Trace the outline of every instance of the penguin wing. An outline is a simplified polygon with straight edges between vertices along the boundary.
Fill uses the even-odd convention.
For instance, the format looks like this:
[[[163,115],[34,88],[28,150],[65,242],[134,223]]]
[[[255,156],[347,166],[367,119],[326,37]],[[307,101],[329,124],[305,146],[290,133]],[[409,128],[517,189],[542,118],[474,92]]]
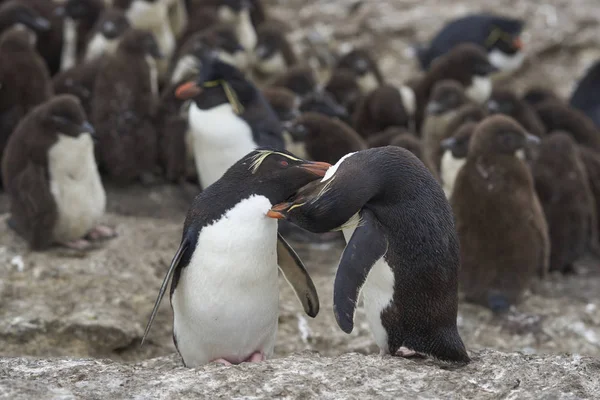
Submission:
[[[188,241],[184,239],[181,243],[174,257],[173,258],[166,275],[163,281],[157,298],[148,323],[141,341],[140,347],[142,346],[148,334],[161,302],[169,282],[171,279],[176,269],[179,265],[182,258],[189,246]]]
[[[334,313],[338,324],[345,333],[352,333],[355,312],[360,292],[373,265],[387,253],[388,243],[383,228],[372,211],[363,208],[360,213],[360,221],[342,254],[334,282]]]
[[[53,240],[52,232],[58,215],[56,203],[49,187],[47,174],[45,168],[32,162],[28,162],[25,168],[12,180],[10,189],[11,203],[11,223],[16,231],[27,239],[33,249],[43,249],[49,247]]]
[[[287,281],[294,290],[303,307],[305,312],[312,318],[316,317],[319,311],[319,301],[317,292],[313,282],[308,273],[303,263],[297,254],[278,232],[277,252],[279,267]]]

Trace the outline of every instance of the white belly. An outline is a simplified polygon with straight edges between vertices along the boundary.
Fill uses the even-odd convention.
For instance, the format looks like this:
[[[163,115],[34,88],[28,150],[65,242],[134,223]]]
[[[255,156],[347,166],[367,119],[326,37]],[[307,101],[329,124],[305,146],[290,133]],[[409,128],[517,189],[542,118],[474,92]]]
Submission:
[[[85,56],[85,61],[91,61],[103,55],[114,54],[116,50],[119,43],[119,38],[111,39],[110,40],[100,33],[96,33],[93,37],[88,43]]]
[[[253,140],[250,126],[233,112],[231,105],[227,103],[208,110],[201,110],[193,102],[190,107],[188,116],[190,128],[193,136],[194,154],[198,176],[204,189],[217,180],[236,162],[251,151],[255,149],[256,145]]]
[[[277,239],[277,223],[265,216],[272,204],[263,196],[251,196],[226,213],[222,219],[203,229],[199,234],[197,246],[188,266],[183,270],[177,287],[171,299],[174,315],[174,330],[179,351],[186,365],[190,367],[205,364],[220,357],[234,363],[242,362],[255,352],[263,352],[267,358],[272,355],[277,332],[279,299],[276,243]]]
[[[257,35],[254,27],[252,23],[250,14],[249,10],[242,10],[239,15],[239,19],[236,24],[236,32],[240,43],[248,53],[252,52],[257,42]]]
[[[489,98],[491,94],[492,90],[492,82],[491,77],[473,76],[471,85],[467,88],[465,92],[467,96],[473,101],[479,104],[485,103]]]
[[[443,189],[448,200],[452,195],[456,179],[457,176],[463,166],[466,162],[466,159],[458,159],[453,156],[451,151],[446,150],[442,157],[440,168],[440,172],[443,183]]]
[[[77,138],[59,134],[59,139],[50,149],[48,154],[50,186],[50,190],[55,200],[58,210],[58,216],[53,233],[55,241],[68,241],[80,239],[98,223],[105,210],[106,196],[98,171],[93,151],[93,143],[90,134],[82,134]]]
[[[371,92],[376,89],[380,85],[374,73],[369,72],[363,76],[359,77],[358,81],[358,85],[360,89],[362,94],[367,94]]]
[[[512,55],[506,54],[497,49],[494,49],[489,53],[488,58],[491,64],[503,71],[512,72],[520,68],[523,63],[525,57],[524,53],[520,51]]]
[[[77,26],[76,22],[72,19],[68,17],[64,19],[63,30],[63,42],[61,56],[61,61],[60,70],[64,71],[72,67],[76,64],[77,52]]]
[[[156,60],[150,55],[146,55],[145,58],[149,70],[150,82],[151,91],[155,99],[153,100],[157,101],[159,96],[158,87],[158,73]]]
[[[389,354],[388,335],[381,321],[381,312],[393,302],[394,288],[395,277],[392,270],[382,257],[374,265],[369,273],[361,292],[362,299],[367,321],[374,339],[382,353]],[[343,230],[344,238],[348,243],[356,227],[351,227]]]

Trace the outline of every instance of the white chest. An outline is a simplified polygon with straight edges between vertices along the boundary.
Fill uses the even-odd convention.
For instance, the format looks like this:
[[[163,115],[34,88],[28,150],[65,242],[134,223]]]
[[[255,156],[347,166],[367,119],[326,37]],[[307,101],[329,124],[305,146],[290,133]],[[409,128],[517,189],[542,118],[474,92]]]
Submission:
[[[157,65],[155,59],[149,55],[145,55],[145,59],[149,69],[150,85],[153,96],[157,99],[159,94],[158,91],[158,74]]]
[[[251,18],[249,10],[244,10],[240,12],[238,21],[236,25],[236,32],[240,43],[246,50],[248,52],[252,51],[256,45],[257,41],[257,35],[251,20]]]
[[[283,55],[280,51],[278,51],[266,60],[257,60],[256,68],[263,74],[268,75],[273,75],[278,74],[283,72],[287,69],[287,65],[285,59]]]
[[[81,238],[98,223],[105,210],[106,196],[98,171],[94,156],[92,140],[90,134],[82,134],[76,138],[60,134],[59,139],[49,150],[48,155],[50,186],[50,190],[55,200],[58,211],[58,218],[54,230],[54,238],[58,241],[68,241]]]
[[[72,67],[76,64],[77,52],[77,26],[76,22],[72,19],[68,17],[64,19],[63,30],[63,42],[61,56],[61,63],[60,67],[61,71],[67,70]]]
[[[370,72],[368,72],[368,73],[362,76],[358,79],[358,84],[360,89],[363,94],[368,94],[379,86],[379,83],[374,73]]]
[[[525,57],[524,53],[520,51],[512,55],[506,54],[497,49],[494,49],[489,53],[488,58],[491,64],[501,70],[510,72],[519,69],[523,63]]]
[[[491,77],[473,76],[471,85],[467,88],[465,92],[468,97],[475,102],[479,104],[485,103],[489,98],[491,94],[492,90],[492,82]]]
[[[366,317],[374,339],[382,353],[389,354],[388,335],[381,321],[381,312],[389,306],[393,302],[395,278],[392,270],[382,256],[373,266],[367,277],[362,289],[361,294]],[[351,228],[342,230],[347,244],[354,232],[356,224],[350,223]]]
[[[174,313],[174,330],[181,355],[188,366],[202,365],[218,358],[224,358],[231,362],[241,362],[257,351],[263,351],[268,358],[272,353],[277,329],[279,295],[278,286],[278,270],[276,246],[277,236],[277,223],[265,216],[271,205],[266,197],[254,195],[238,204],[212,225],[203,228],[199,234],[197,245],[189,264],[182,272],[178,285],[171,299]]]
[[[454,187],[457,175],[466,162],[466,159],[459,159],[454,157],[451,151],[446,150],[442,157],[440,168],[440,172],[443,183],[443,189],[448,199],[450,198],[453,192]]]
[[[166,61],[171,57],[175,48],[175,39],[168,17],[168,7],[165,1],[156,1],[152,3],[140,0],[135,0],[127,11],[126,14],[134,27],[151,31],[154,35],[160,49],[164,56]]]
[[[100,33],[96,33],[93,37],[89,42],[87,46],[85,57],[85,61],[91,61],[105,54],[114,54],[116,50],[119,43],[119,38],[111,39],[107,39],[104,35]]]
[[[201,110],[193,102],[190,107],[188,117],[190,129],[193,136],[194,154],[198,176],[203,188],[205,188],[220,178],[226,170],[246,154],[255,149],[256,145],[253,140],[250,126],[241,118],[235,114],[229,102],[207,110]]]

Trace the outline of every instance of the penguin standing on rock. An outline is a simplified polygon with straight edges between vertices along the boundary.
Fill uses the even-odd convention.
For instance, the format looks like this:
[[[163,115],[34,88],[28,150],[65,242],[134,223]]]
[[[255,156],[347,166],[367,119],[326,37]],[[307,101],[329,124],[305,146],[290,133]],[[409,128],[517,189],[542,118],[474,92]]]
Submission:
[[[50,98],[53,93],[48,69],[44,60],[36,50],[36,34],[28,29],[13,27],[0,34],[0,162],[8,139],[19,122],[30,110]]]
[[[124,36],[115,55],[106,59],[97,75],[93,95],[93,110],[92,119],[97,129],[99,162],[101,169],[118,182],[127,182],[138,179],[149,182],[156,167],[157,157],[157,135],[153,120],[158,102],[158,84],[155,60],[162,57],[152,33],[131,28]]]
[[[105,211],[106,195],[98,172],[94,154],[92,136],[95,130],[86,120],[85,114],[76,98],[70,95],[59,95],[36,107],[22,120],[9,141],[2,164],[2,173],[10,201],[10,214],[9,225],[28,242],[33,250],[44,250],[56,243],[77,250],[89,250],[95,241],[115,237],[114,229],[98,224]]]
[[[458,174],[451,199],[460,240],[461,261],[460,280],[467,301],[481,304],[498,313],[507,311],[511,305],[518,303],[536,275],[544,275],[548,269],[550,247],[548,228],[541,205],[535,191],[532,174],[524,161],[524,151],[529,143],[539,143],[540,139],[528,133],[512,118],[500,115],[489,117],[478,125],[470,140],[466,162]]]
[[[280,121],[259,90],[235,67],[212,56],[205,59],[198,80],[180,84],[175,93],[179,100],[191,100],[188,111],[189,131],[189,144],[192,148],[201,185],[204,189],[216,181],[234,164],[242,157],[258,147],[267,146],[284,150],[284,143]]]
[[[277,221],[267,217],[270,208],[289,197],[306,184],[324,175],[330,164],[302,160],[284,151],[258,149],[242,157],[218,180],[195,198],[185,220],[181,242],[163,282],[142,342],[147,335],[171,277],[170,299],[173,311],[173,340],[185,366],[194,367],[214,361],[229,365],[245,362],[257,362],[270,358],[273,353],[277,331],[279,299],[278,280],[278,265],[295,291],[306,313],[314,318],[319,312],[319,299],[313,283],[298,256],[277,232]]]
[[[369,326],[382,354],[409,356],[418,353],[430,355],[443,360],[466,363],[470,360],[457,329],[459,246],[451,209],[440,186],[420,160],[407,150],[392,145],[348,154],[329,169],[321,181],[309,184],[289,201],[272,207],[268,215],[273,218],[284,218],[312,232],[342,230],[347,243],[339,264],[334,283],[334,312],[338,324],[345,333],[353,331],[356,307],[361,293]]]

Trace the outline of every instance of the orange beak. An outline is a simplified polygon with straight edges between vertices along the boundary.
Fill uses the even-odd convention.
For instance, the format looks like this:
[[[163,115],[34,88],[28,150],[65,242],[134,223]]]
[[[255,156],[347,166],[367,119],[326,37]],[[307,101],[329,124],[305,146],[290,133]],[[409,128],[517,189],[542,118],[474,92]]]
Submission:
[[[301,168],[310,172],[320,177],[323,177],[328,169],[332,166],[331,164],[324,162],[314,162],[310,161],[300,165],[299,168]]]
[[[191,82],[187,82],[180,85],[176,88],[175,93],[175,97],[180,100],[187,100],[196,96],[202,92],[202,89],[196,82],[192,81]]]
[[[521,50],[523,49],[523,43],[520,37],[514,38],[513,45],[516,49]]]
[[[289,208],[292,203],[286,202],[285,203],[281,203],[274,206],[266,213],[267,217],[275,219],[285,219],[285,215],[282,212]]]

